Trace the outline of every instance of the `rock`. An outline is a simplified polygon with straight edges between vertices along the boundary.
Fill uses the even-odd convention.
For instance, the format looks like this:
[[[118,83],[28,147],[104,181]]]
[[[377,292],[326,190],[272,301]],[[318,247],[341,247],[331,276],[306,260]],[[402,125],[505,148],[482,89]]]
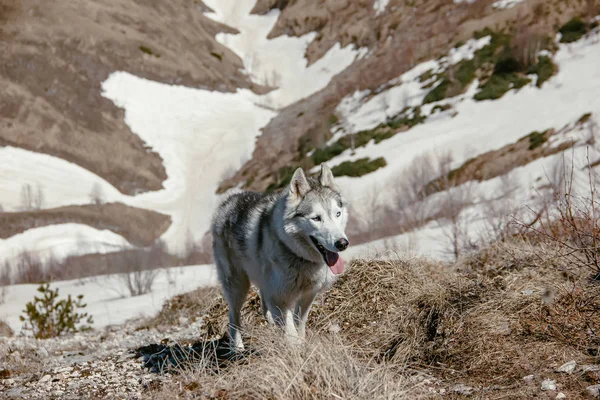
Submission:
[[[527,382],[532,382],[534,380],[535,376],[536,375],[528,375],[522,378],[522,379]]]
[[[452,389],[452,391],[460,394],[468,396],[473,394],[473,388],[465,385],[463,384],[456,384]]]
[[[588,386],[586,389],[587,392],[593,397],[600,397],[600,385],[597,384],[597,385]]]
[[[41,383],[47,382],[51,379],[51,375],[47,375],[49,374],[45,375],[38,381]]]
[[[1,320],[0,321],[0,337],[11,337],[14,335],[14,331],[11,328],[5,321]]]
[[[560,400],[561,399],[566,399],[567,396],[564,394],[565,393],[559,392],[556,397],[556,399]]]
[[[600,371],[600,367],[599,365],[595,365],[591,364],[593,365],[581,365],[580,369],[581,369],[582,372],[595,372]]]
[[[572,360],[560,366],[556,371],[557,372],[561,372],[570,374],[574,372],[576,368],[577,364],[576,361]]]
[[[557,386],[555,381],[550,379],[546,379],[542,382],[541,386],[541,390],[552,390],[552,391],[556,390]]]
[[[37,349],[37,354],[42,358],[46,358],[50,355],[45,347],[41,347]]]

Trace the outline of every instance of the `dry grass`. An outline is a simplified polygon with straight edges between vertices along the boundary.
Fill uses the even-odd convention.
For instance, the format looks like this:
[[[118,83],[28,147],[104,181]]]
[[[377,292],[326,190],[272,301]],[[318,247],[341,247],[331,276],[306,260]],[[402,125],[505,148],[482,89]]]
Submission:
[[[171,217],[154,211],[132,207],[119,203],[110,203],[108,204],[99,204],[75,206],[68,206],[50,209],[20,212],[8,212],[0,213],[0,238],[7,238],[33,228],[63,223],[79,223],[88,225],[98,229],[106,229],[125,237],[130,243],[140,246],[149,246],[167,230],[171,223]]]
[[[310,337],[302,347],[285,346],[275,331],[261,332],[260,338],[252,344],[260,351],[260,355],[251,357],[216,373],[194,370],[184,371],[179,382],[168,384],[151,394],[153,398],[162,399],[182,398],[221,399],[382,399],[423,398],[423,390],[419,388],[416,378],[411,380],[396,372],[392,367],[365,361],[354,355],[352,349],[344,345],[335,337]]]
[[[568,259],[548,257],[555,251],[552,247],[531,244],[521,239],[513,242],[500,243],[451,265],[420,259],[357,260],[333,288],[316,302],[309,318],[309,343],[300,350],[280,346],[281,336],[274,337],[261,316],[258,296],[254,292],[243,310],[243,323],[246,330],[246,341],[259,354],[249,356],[246,364],[237,364],[215,374],[196,370],[183,375],[180,398],[199,394],[201,398],[268,398],[287,399],[312,398],[416,398],[424,394],[414,387],[414,374],[426,374],[434,377],[427,390],[444,388],[451,391],[455,384],[463,383],[472,387],[477,396],[494,398],[505,395],[514,398],[525,398],[538,394],[541,380],[549,377],[557,381],[559,390],[571,397],[577,397],[599,377],[592,372],[578,372],[570,375],[554,372],[557,367],[570,360],[576,360],[578,364],[595,364],[600,341],[596,334],[600,329],[600,286],[572,269]],[[226,331],[227,309],[224,301],[213,292],[202,291],[187,299],[185,294],[167,307],[163,317],[170,323],[189,312],[196,318],[208,310],[202,334],[210,337]],[[532,374],[536,376],[530,383],[521,378]],[[384,378],[389,386],[377,385]]]

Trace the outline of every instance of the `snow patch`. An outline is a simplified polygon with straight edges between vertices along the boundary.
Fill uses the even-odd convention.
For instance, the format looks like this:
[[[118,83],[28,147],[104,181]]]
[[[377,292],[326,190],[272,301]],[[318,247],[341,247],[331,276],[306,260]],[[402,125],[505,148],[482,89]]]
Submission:
[[[59,299],[70,295],[74,297],[80,294],[84,295],[84,301],[88,306],[84,309],[94,318],[93,328],[99,329],[109,325],[121,324],[132,318],[147,317],[154,315],[159,311],[166,300],[176,295],[190,291],[200,287],[217,285],[216,272],[211,264],[194,266],[171,268],[161,271],[155,280],[150,293],[134,297],[128,297],[119,275],[109,275],[77,280],[55,282],[50,284],[51,289],[59,288]],[[0,320],[5,320],[15,332],[20,332],[22,325],[19,317],[25,308],[25,304],[33,299],[39,285],[35,284],[6,286],[5,302],[0,305]]]

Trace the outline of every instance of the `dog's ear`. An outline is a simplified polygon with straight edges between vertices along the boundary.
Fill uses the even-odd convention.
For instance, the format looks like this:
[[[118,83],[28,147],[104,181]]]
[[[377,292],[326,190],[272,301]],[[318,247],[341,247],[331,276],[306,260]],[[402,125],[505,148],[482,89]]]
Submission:
[[[310,189],[310,185],[302,169],[303,168],[298,168],[294,173],[291,180],[290,185],[290,191],[291,195],[300,198],[304,196]]]
[[[319,181],[322,186],[331,188],[332,189],[339,192],[339,190],[334,180],[334,177],[332,172],[330,168],[324,163],[322,163],[321,166],[321,170],[319,178]]]

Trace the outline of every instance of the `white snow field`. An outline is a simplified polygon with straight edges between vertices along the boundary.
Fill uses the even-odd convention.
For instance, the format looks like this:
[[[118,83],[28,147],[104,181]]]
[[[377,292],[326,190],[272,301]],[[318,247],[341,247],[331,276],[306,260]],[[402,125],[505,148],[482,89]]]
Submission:
[[[51,289],[59,288],[59,299],[66,298],[69,294],[73,297],[83,294],[83,299],[87,306],[83,311],[88,312],[93,318],[93,328],[102,328],[108,325],[114,325],[121,324],[130,319],[155,315],[161,308],[165,301],[173,296],[193,290],[199,287],[214,286],[216,282],[216,273],[213,266],[208,265],[191,266],[172,268],[160,271],[154,282],[152,292],[141,296],[129,297],[125,286],[119,275],[111,275],[75,280],[54,282],[49,285]],[[16,333],[21,332],[22,324],[19,318],[25,308],[25,304],[33,299],[37,292],[38,284],[24,284],[5,287],[5,302],[0,305],[0,320],[5,320]]]
[[[59,260],[74,254],[99,253],[106,253],[120,250],[133,246],[120,235],[108,230],[99,230],[88,225],[72,223],[65,223],[30,229],[6,239],[0,239],[0,264],[16,259],[21,251],[25,251],[37,254],[43,261],[49,257]]]

